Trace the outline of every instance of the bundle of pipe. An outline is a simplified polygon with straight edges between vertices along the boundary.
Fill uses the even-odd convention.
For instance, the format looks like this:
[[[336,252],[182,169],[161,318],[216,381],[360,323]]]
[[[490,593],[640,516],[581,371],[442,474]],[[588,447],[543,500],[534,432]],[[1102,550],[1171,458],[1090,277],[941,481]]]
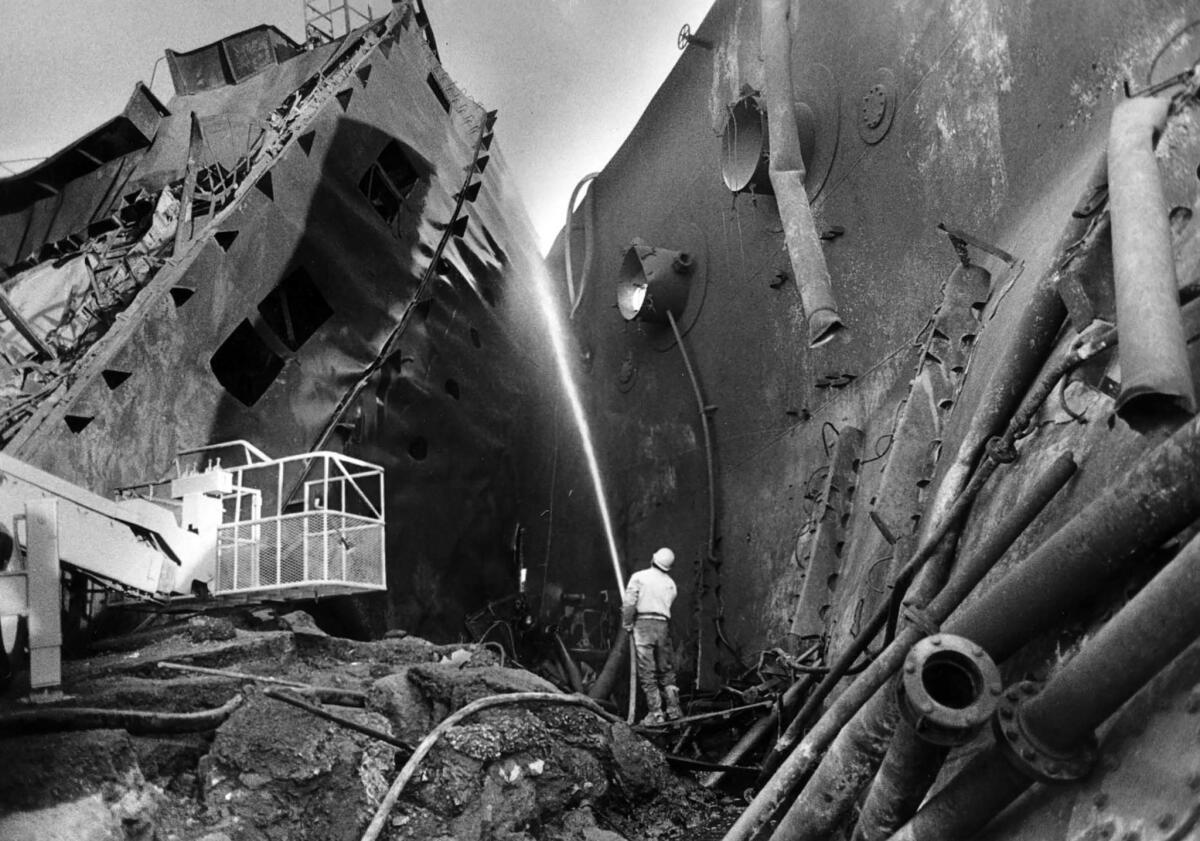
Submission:
[[[976,757],[891,838],[895,841],[938,839],[944,841],[970,837],[1037,780],[1086,773],[1095,729],[1112,715],[1149,680],[1200,636],[1200,612],[1194,608],[1200,593],[1200,536],[1193,538],[1165,568],[1038,691],[1028,684],[1008,694],[1013,705],[1000,733],[1001,742]],[[1076,766],[1069,775],[1061,769]]]
[[[777,202],[790,261],[808,323],[810,347],[816,347],[828,341],[844,328],[832,290],[829,273],[816,229],[804,184],[806,173],[797,128],[791,72],[791,38],[788,17],[789,0],[762,0],[761,44],[765,64],[766,84],[765,97],[768,114],[769,160],[769,177]]]
[[[786,758],[727,835],[725,841],[743,841],[756,835],[794,795],[795,789],[808,777],[821,753],[838,737],[832,756],[843,758],[862,757],[850,764],[857,770],[852,780],[838,780],[840,771],[829,770],[825,780],[814,780],[805,792],[810,804],[818,798],[828,805],[821,810],[829,820],[811,822],[814,839],[828,833],[832,821],[841,819],[882,758],[894,721],[894,708],[883,698],[870,698],[894,670],[878,675],[870,668],[819,720],[800,745],[795,742],[808,717],[883,625],[878,612],[837,661],[778,743],[775,753]],[[1029,302],[1017,318],[998,357],[1007,361],[992,373],[951,464],[939,481],[926,522],[938,522],[931,537],[937,537],[958,505],[984,443],[1026,391],[1051,349],[1067,312],[1056,288],[1062,274],[1078,272],[1106,231],[1107,214],[1070,217],[1054,248],[1059,260],[1035,283]],[[1085,184],[1080,207],[1105,186],[1107,179],[1107,158],[1101,154]],[[838,734],[851,717],[855,720],[845,733]]]
[[[1000,663],[1029,641],[1061,621],[1063,605],[1077,604],[1090,597],[1143,552],[1158,547],[1200,516],[1200,418],[1194,418],[1143,457],[1137,465],[1057,531],[943,630],[974,641]],[[785,821],[796,834],[786,835],[781,823],[779,838],[811,837],[796,830],[791,817],[814,800],[853,800],[857,793],[851,786],[814,778]],[[846,748],[859,766],[872,756],[877,763],[878,739],[861,738]],[[846,728],[847,733],[869,731],[874,722],[860,720],[881,713],[879,695],[860,711],[858,726]],[[808,745],[811,732],[792,755],[801,754],[798,762],[811,767],[820,744]],[[829,708],[831,713],[856,690],[870,668]],[[730,837],[749,838],[748,833]]]
[[[1109,201],[1112,220],[1112,242],[1118,328],[1121,332],[1120,350],[1121,389],[1116,402],[1117,413],[1128,420],[1139,415],[1162,416],[1164,408],[1196,412],[1196,402],[1180,311],[1171,233],[1159,168],[1154,151],[1154,135],[1164,127],[1171,99],[1150,97],[1125,100],[1114,109],[1109,132]]]
[[[911,619],[898,629],[897,636],[845,692],[815,726],[806,741],[825,730],[837,727],[836,736],[812,780],[781,820],[775,838],[824,838],[842,821],[862,786],[869,782],[895,728],[897,712],[891,680],[904,661],[911,647],[951,614],[1073,475],[1077,466],[1069,453],[1056,459],[1030,487],[1012,510],[958,567],[946,587],[921,610],[921,593],[906,602],[905,614]]]
[[[749,728],[721,760],[722,765],[735,765],[784,721],[794,714],[804,693],[815,680],[815,673],[809,673],[804,675],[790,685],[770,712]],[[707,788],[712,788],[718,785],[724,777],[725,771],[716,771],[702,780],[702,785]]]
[[[1109,210],[1120,338],[1122,390],[1117,402],[1118,411],[1148,412],[1152,416],[1162,416],[1164,406],[1194,411],[1193,387],[1184,346],[1170,235],[1158,165],[1153,152],[1154,139],[1168,115],[1169,99],[1137,99],[1118,104],[1111,121],[1108,150]],[[932,748],[912,740],[890,746],[882,771],[864,805],[855,835],[856,841],[877,841],[886,837],[911,817],[928,786],[918,782],[914,769],[931,764]]]
[[[838,740],[819,768],[818,773],[790,814],[788,822],[810,834],[804,837],[820,838],[838,822],[860,788],[868,782],[893,730],[895,709],[886,699],[876,699],[868,714],[859,709],[895,669],[898,660],[893,659],[886,672],[876,672],[877,684],[861,679],[822,717],[801,745],[800,756],[790,760],[791,768],[774,775],[750,809],[770,814],[791,797],[789,787],[801,783],[814,756],[804,756],[807,751],[823,751],[835,735]],[[895,577],[893,599],[906,590],[907,582],[920,572],[907,604],[906,622],[930,634],[937,628],[921,618],[919,612],[940,590],[953,560],[962,520],[977,495],[999,464],[1016,458],[1013,443],[1065,373],[1114,341],[1116,332],[1099,323],[1098,329],[1078,338],[1070,351],[1044,370],[1008,424],[1004,435],[989,441],[986,457],[968,484]],[[775,754],[780,755],[793,743],[811,714],[846,673],[846,667],[881,630],[891,608],[885,603],[871,616],[779,740]],[[838,732],[847,722],[856,725],[844,732]],[[774,773],[770,757],[763,763]],[[892,651],[893,658],[904,654]],[[830,787],[839,794],[829,795]]]
[[[820,754],[840,731],[839,741],[845,738],[869,742],[890,735],[889,715],[894,709],[890,693],[875,693],[901,665],[909,648],[923,634],[915,627],[904,626],[897,637],[834,703],[755,799],[726,837],[726,841],[752,838],[774,817],[774,813],[785,803],[790,787],[803,780]],[[1013,510],[962,568],[952,583],[958,582],[957,593],[948,592],[943,602],[931,605],[927,615],[936,616],[942,610],[947,615],[969,591],[1074,473],[1075,465],[1070,455],[1061,457],[1035,482]],[[835,742],[831,755],[850,757],[861,751],[838,746]],[[834,805],[835,798],[819,800]],[[798,810],[794,818],[801,819],[803,814]],[[850,727],[841,728],[849,720]]]

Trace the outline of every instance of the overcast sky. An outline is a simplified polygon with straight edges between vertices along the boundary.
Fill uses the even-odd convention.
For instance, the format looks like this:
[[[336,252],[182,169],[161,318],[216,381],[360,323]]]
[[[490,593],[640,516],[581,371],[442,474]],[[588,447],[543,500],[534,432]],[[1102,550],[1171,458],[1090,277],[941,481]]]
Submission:
[[[545,250],[562,224],[570,191],[581,177],[602,167],[620,145],[679,56],[675,37],[684,22],[696,30],[713,0],[425,0],[448,72],[478,101],[500,111],[496,131]],[[161,58],[164,49],[189,50],[251,26],[270,22],[298,41],[303,37],[303,0],[0,0],[0,161],[18,170],[18,159],[46,156],[120,112],[136,81],[154,78],[153,91],[165,100],[171,95],[169,75]],[[382,15],[387,3],[373,0],[372,12]]]

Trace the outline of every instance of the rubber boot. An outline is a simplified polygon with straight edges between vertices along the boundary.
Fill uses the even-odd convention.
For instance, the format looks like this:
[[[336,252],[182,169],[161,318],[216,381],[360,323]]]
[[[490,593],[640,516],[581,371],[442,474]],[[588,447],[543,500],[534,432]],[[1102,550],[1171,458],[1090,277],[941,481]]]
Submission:
[[[662,690],[666,700],[666,716],[667,720],[676,720],[683,716],[679,701],[679,691],[677,687],[673,685],[668,685]]]
[[[648,709],[647,715],[641,720],[640,724],[644,726],[663,724],[664,720],[662,709],[661,697],[657,687],[650,689],[645,689]]]

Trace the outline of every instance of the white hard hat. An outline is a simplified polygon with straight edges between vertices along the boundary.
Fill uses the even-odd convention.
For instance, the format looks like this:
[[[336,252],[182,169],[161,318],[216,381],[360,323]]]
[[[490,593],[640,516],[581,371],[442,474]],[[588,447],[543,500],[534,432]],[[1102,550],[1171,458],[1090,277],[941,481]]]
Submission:
[[[664,547],[654,552],[652,559],[652,563],[664,571],[669,571],[675,560],[675,554],[670,548]]]

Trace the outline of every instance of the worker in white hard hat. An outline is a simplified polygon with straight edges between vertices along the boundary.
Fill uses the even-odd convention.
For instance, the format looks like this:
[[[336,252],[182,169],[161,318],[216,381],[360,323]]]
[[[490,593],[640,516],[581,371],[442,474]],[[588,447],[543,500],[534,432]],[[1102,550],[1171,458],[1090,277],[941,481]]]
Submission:
[[[676,685],[674,655],[670,638],[669,624],[671,607],[676,596],[676,586],[669,573],[675,559],[673,551],[665,546],[653,553],[650,567],[632,574],[627,585],[622,608],[623,625],[634,641],[638,676],[650,710],[641,724],[661,724],[664,720],[664,700],[666,720],[682,717]]]

